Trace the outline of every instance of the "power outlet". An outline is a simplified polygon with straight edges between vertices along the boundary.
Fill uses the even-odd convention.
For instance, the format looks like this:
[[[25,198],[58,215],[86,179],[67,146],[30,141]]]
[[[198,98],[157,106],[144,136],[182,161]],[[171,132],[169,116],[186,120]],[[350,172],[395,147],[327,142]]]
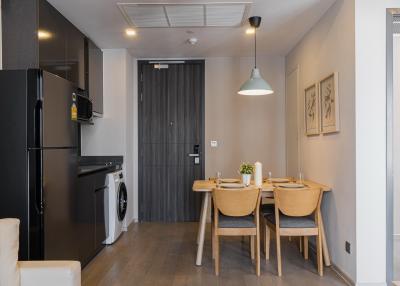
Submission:
[[[349,254],[351,254],[351,246],[350,242],[346,241],[345,244],[345,251]]]

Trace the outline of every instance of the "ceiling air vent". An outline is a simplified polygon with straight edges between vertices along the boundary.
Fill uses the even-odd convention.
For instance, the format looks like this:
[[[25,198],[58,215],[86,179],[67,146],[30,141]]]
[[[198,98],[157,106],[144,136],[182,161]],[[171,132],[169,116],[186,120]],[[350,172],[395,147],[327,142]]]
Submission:
[[[146,4],[140,3],[118,3],[118,6],[129,25],[139,28],[160,28],[199,27],[236,27],[242,25],[246,19],[250,8],[251,2],[219,2],[217,3],[167,3],[169,4],[159,3]]]

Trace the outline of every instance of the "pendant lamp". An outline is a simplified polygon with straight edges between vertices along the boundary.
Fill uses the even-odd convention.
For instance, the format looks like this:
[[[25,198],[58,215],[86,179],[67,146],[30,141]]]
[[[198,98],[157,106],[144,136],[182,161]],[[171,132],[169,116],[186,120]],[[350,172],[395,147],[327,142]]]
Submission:
[[[249,17],[249,23],[254,29],[254,40],[255,56],[254,54],[255,62],[254,67],[251,73],[250,79],[245,82],[240,88],[238,94],[251,96],[255,96],[271,94],[274,93],[269,83],[262,78],[260,71],[257,67],[256,38],[256,30],[260,25],[261,21],[261,17],[257,16]]]

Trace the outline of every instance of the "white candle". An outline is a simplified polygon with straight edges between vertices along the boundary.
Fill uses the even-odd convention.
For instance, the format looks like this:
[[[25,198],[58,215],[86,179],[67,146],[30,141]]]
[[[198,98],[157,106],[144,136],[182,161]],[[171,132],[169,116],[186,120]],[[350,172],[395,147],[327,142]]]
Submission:
[[[254,181],[256,186],[262,186],[262,163],[258,162],[257,162],[253,165],[255,166],[254,175]]]

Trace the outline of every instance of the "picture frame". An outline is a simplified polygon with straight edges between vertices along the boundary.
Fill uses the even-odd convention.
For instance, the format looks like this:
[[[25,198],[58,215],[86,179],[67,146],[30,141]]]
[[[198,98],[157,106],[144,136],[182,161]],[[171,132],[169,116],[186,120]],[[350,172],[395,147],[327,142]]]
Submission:
[[[332,133],[340,131],[340,121],[339,98],[338,77],[338,73],[334,72],[321,80],[319,83],[319,89],[320,111],[320,119],[321,133],[324,134]]]
[[[308,136],[316,135],[320,134],[320,109],[318,91],[317,85],[316,83],[304,89],[304,108],[305,130],[305,134]]]

